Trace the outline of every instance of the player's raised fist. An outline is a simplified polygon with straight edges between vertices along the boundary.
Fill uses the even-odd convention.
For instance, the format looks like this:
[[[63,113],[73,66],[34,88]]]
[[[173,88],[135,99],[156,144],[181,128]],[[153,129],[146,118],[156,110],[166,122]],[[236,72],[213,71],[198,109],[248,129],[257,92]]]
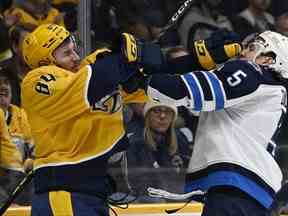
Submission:
[[[140,52],[141,47],[140,40],[136,39],[132,34],[126,33],[122,33],[116,35],[113,42],[112,43],[112,52],[121,52],[125,58],[128,62],[140,62],[141,60],[141,50]]]
[[[241,44],[240,37],[235,33],[224,29],[215,32],[208,38],[204,40],[197,40],[191,45],[190,50],[192,52],[197,56],[200,64],[204,69],[209,70],[215,68],[217,64],[223,63],[231,58],[238,56],[241,52]]]

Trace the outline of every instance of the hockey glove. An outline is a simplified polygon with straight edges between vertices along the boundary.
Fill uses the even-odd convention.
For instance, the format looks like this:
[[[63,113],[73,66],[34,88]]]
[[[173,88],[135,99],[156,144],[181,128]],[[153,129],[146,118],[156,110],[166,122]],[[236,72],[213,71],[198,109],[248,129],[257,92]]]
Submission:
[[[148,80],[149,80],[149,76],[143,73],[143,71],[140,71],[133,76],[129,77],[129,79],[124,82],[121,83],[122,87],[125,92],[130,94],[138,90],[139,89],[146,89]]]
[[[199,40],[195,41],[190,50],[194,55],[198,61],[201,67],[207,70],[210,70],[216,67],[216,64],[224,63],[231,58],[238,56],[241,52],[241,44],[240,37],[236,33],[223,29],[213,33],[210,37],[205,40]]]
[[[135,38],[132,34],[126,33],[122,33],[119,35],[117,35],[112,43],[112,49],[111,47],[112,52],[119,52],[124,58],[128,63],[135,63],[142,67],[144,67],[159,68],[163,61],[162,54],[160,47],[158,44],[154,44],[150,42],[146,42],[142,40]]]

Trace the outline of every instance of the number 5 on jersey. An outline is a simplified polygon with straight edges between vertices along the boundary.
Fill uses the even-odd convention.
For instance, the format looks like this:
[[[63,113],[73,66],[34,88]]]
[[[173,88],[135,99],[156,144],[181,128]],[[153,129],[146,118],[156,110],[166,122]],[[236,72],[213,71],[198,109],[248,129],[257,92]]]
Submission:
[[[237,71],[227,78],[227,80],[228,84],[232,87],[234,87],[241,83],[243,78],[247,77],[247,74],[242,71],[243,70],[239,70]]]

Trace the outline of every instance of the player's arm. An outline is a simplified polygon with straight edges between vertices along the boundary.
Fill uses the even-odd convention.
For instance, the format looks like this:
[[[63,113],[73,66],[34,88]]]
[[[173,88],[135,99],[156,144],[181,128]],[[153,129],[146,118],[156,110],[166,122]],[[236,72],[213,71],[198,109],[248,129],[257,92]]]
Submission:
[[[67,71],[53,72],[61,69],[52,66],[36,69],[36,73],[31,73],[24,81],[23,88],[28,90],[23,92],[24,101],[29,101],[29,103],[34,105],[27,110],[32,109],[50,122],[55,123],[71,118],[89,109],[106,111],[106,106],[110,107],[110,103],[120,95],[118,93],[119,83],[126,79],[132,73],[135,71],[135,66],[124,61],[122,56],[118,54],[112,54],[110,55],[98,60],[93,64],[85,66],[77,73],[67,76]],[[35,102],[31,102],[31,98],[35,100]]]
[[[148,42],[140,41],[132,35],[125,33],[120,35],[117,41],[111,49],[120,53],[126,58],[128,62],[132,62],[137,64],[145,70],[142,71],[146,74],[155,74],[159,73],[170,74],[184,74],[190,71],[199,70],[209,70],[215,68],[217,64],[223,63],[229,59],[239,55],[241,51],[241,47],[239,39],[235,33],[224,30],[215,32],[209,39],[196,41],[190,47],[186,54],[177,58],[165,60],[164,55],[162,54],[160,46]],[[138,89],[138,86],[142,85],[142,77],[137,75],[137,73],[131,77],[122,85],[127,92],[132,92]]]
[[[193,42],[189,47],[186,54],[176,58],[170,59],[163,63],[158,73],[178,74],[182,74],[186,73],[190,71],[199,70],[208,70],[215,69],[217,64],[225,63],[226,61],[239,55],[241,51],[241,43],[239,37],[233,32],[225,30],[219,30],[211,35],[210,37],[204,40],[198,40]],[[156,73],[153,71],[150,73]]]
[[[164,58],[159,45],[137,39],[131,34],[124,33],[118,36],[118,41],[112,50],[116,50],[123,54],[128,62],[134,62],[138,63],[140,67],[144,67],[144,72],[148,74],[162,73],[173,74],[181,74],[196,70],[210,70],[215,68],[217,64],[223,63],[230,59],[239,55],[241,51],[241,43],[238,35],[233,32],[225,30],[219,30],[206,39],[194,41],[190,46],[189,50],[187,50],[187,54],[177,58],[167,60]]]
[[[156,101],[171,103],[177,106],[183,106],[196,111],[208,111],[219,110],[237,103],[246,97],[243,97],[256,91],[259,85],[259,72],[256,67],[246,62],[238,61],[234,61],[225,64],[221,69],[213,71],[200,71],[187,73],[183,75],[176,75],[159,74],[151,76],[147,89],[147,93],[150,98]]]

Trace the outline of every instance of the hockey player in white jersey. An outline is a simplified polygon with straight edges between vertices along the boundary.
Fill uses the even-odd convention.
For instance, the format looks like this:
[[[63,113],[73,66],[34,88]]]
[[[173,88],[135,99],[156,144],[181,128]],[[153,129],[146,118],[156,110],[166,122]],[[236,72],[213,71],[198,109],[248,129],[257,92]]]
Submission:
[[[197,71],[175,76],[164,74],[151,76],[147,89],[147,93],[153,100],[168,103],[172,103],[178,106],[184,106],[194,111],[200,111],[198,127],[196,133],[194,149],[187,172],[185,190],[189,192],[199,189],[206,192],[202,216],[260,216],[269,215],[269,209],[272,205],[275,194],[281,187],[282,175],[280,168],[274,159],[275,147],[275,139],[286,110],[287,92],[284,80],[288,78],[288,38],[275,32],[267,31],[257,36],[253,42],[249,43],[248,47],[242,51],[240,58],[226,63],[218,69],[210,71]]]

